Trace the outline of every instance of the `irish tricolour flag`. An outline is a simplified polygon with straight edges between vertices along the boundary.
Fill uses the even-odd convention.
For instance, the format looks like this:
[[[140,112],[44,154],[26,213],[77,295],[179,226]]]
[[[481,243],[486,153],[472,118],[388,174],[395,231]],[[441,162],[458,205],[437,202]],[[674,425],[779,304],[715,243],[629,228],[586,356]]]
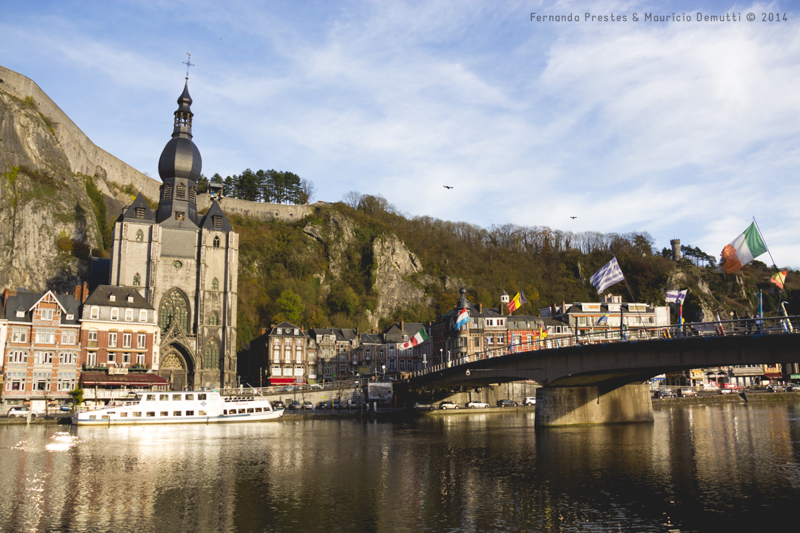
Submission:
[[[408,341],[401,346],[402,349],[407,349],[416,346],[420,344],[429,338],[423,327],[414,337],[413,337]]]
[[[756,226],[754,221],[746,230],[723,249],[721,255],[724,260],[722,267],[726,273],[732,273],[740,269],[745,265],[768,250]]]

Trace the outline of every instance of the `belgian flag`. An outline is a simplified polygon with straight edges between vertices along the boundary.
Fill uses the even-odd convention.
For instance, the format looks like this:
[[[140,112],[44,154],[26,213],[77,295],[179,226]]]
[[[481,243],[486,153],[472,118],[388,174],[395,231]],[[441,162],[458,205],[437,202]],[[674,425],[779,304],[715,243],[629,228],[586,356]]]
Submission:
[[[508,307],[510,313],[512,313],[523,305],[528,303],[528,302],[522,290],[520,290],[518,294],[509,302]]]

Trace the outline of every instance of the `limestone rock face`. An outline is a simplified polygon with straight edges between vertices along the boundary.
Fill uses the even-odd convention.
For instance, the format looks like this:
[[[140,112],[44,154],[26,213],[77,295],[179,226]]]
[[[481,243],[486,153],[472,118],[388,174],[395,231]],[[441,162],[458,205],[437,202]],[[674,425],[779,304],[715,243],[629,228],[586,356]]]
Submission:
[[[330,217],[330,223],[327,238],[328,245],[329,269],[332,278],[337,280],[345,267],[346,253],[348,248],[355,239],[355,231],[356,225],[352,220],[343,215],[333,212]]]
[[[378,237],[373,241],[374,287],[379,296],[377,308],[369,317],[376,327],[379,319],[388,315],[393,309],[419,303],[423,300],[424,290],[408,281],[407,277],[422,271],[422,266],[418,258],[406,248],[405,244],[396,236],[391,234]]]

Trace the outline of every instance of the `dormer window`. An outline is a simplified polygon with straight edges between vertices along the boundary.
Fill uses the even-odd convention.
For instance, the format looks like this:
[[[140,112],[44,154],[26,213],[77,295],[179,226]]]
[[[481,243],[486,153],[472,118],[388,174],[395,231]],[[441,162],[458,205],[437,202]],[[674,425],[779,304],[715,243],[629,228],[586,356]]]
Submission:
[[[212,226],[214,230],[222,230],[222,216],[216,215],[212,217]]]
[[[133,295],[127,295],[127,302],[131,303],[135,300],[134,299]]]
[[[25,312],[21,310],[17,310],[16,312],[16,316],[17,318],[21,318],[25,316]]]
[[[66,316],[66,320],[72,320],[74,319],[74,315],[72,314],[67,314]]]
[[[134,215],[136,219],[144,219],[145,217],[145,208],[143,207],[136,207],[134,210]]]
[[[113,294],[109,294],[108,299],[113,302],[114,301],[116,300],[116,296],[112,293]]]

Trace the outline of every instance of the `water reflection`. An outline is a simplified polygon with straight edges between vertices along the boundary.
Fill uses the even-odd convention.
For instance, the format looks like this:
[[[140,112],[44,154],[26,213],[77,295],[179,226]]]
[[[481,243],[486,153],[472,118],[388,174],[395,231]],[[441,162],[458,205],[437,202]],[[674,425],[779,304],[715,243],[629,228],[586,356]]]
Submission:
[[[745,405],[671,407],[656,412],[655,424],[534,430],[533,413],[448,415],[392,424],[349,420],[292,421],[226,426],[97,427],[68,429],[38,426],[5,426],[0,431],[0,530],[143,531],[460,531],[683,531],[759,530],[767,517],[772,527],[795,522],[791,510],[800,493],[800,405]]]

